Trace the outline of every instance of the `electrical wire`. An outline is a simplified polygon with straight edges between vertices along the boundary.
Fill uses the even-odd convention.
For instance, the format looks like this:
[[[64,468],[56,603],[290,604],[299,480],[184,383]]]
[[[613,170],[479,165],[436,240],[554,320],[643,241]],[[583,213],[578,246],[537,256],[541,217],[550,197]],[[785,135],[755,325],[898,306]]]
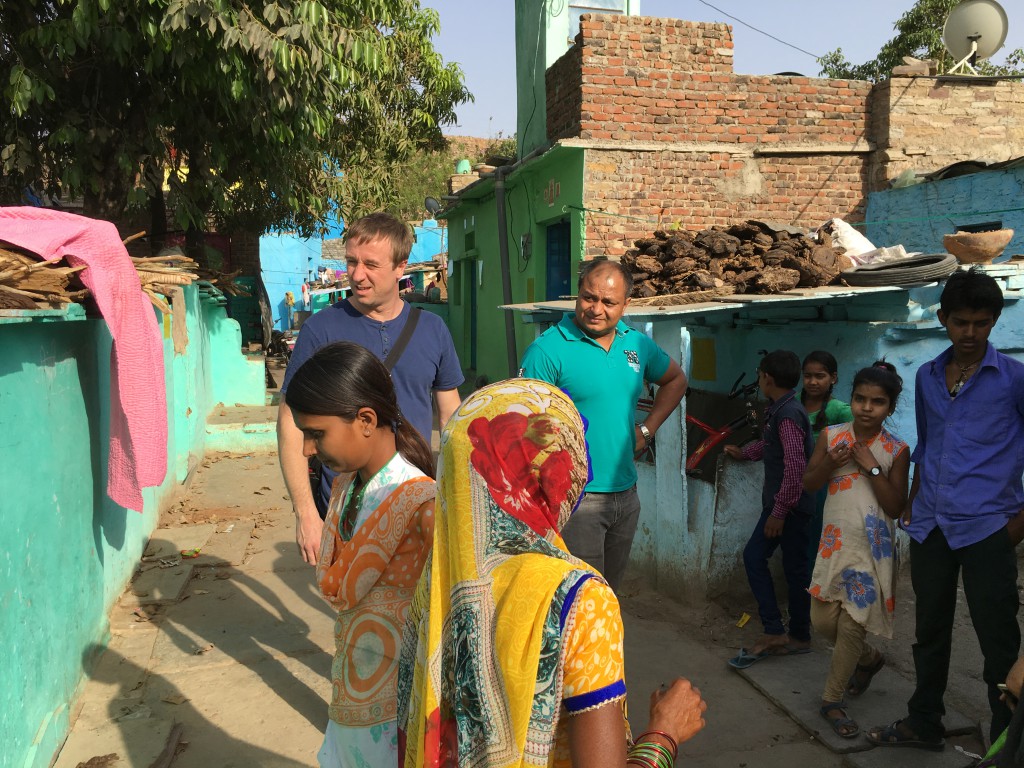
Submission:
[[[822,57],[812,53],[771,34],[748,23],[737,17],[730,14],[705,0],[698,0],[702,4],[711,8],[738,23],[750,29],[798,51],[812,57],[816,60],[820,60]]]

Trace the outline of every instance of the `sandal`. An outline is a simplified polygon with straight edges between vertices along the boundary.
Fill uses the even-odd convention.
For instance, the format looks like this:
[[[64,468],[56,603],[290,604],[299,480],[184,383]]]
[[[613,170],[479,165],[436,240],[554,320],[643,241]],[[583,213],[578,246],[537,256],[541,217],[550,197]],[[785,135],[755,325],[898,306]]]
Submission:
[[[905,728],[901,729],[904,720],[898,720],[890,725],[876,727],[867,731],[865,735],[867,740],[876,746],[889,747],[902,747],[926,749],[936,751],[943,751],[945,744],[944,739],[932,740],[922,739]]]
[[[833,702],[823,704],[819,710],[822,717],[828,721],[836,735],[842,738],[853,738],[860,734],[860,730],[859,725],[853,719],[849,718],[845,707],[842,702]],[[833,717],[830,713],[837,712],[841,716]]]
[[[866,666],[858,664],[855,669],[848,682],[846,690],[847,695],[854,697],[860,696],[867,691],[873,678],[885,665],[885,656],[879,651],[877,660],[872,664]]]

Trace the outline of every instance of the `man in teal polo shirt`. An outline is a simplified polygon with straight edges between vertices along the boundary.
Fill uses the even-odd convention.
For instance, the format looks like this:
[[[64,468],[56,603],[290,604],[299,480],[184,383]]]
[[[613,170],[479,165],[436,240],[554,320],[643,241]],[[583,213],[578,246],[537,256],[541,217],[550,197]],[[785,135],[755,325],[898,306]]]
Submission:
[[[687,388],[687,378],[679,366],[646,335],[620,322],[634,284],[631,272],[617,261],[589,261],[580,271],[575,313],[566,315],[559,324],[545,331],[524,353],[520,375],[546,381],[566,391],[587,422],[587,440],[593,475],[579,506],[561,532],[569,551],[599,570],[616,592],[626,569],[640,511],[634,455],[648,446],[658,428],[678,405]],[[652,410],[641,424],[633,420],[645,379],[659,385]]]

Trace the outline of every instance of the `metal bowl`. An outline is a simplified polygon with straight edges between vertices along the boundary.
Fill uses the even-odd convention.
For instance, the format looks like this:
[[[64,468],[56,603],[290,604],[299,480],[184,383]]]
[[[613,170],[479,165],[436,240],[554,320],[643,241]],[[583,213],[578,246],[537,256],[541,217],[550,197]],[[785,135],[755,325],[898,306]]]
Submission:
[[[999,230],[973,233],[969,232],[958,232],[945,235],[943,239],[944,245],[948,252],[954,255],[962,263],[988,263],[1001,254],[1014,235],[1014,229],[1003,229]]]

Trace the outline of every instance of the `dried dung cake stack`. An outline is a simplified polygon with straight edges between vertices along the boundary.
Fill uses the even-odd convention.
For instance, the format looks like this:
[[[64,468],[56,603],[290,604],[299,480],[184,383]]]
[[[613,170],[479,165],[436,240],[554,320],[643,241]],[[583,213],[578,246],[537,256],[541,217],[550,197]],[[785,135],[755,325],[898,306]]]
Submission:
[[[636,249],[627,252],[621,261],[635,273],[634,298],[647,299],[652,297],[706,291],[764,294],[778,293],[797,287],[815,287],[832,283],[845,266],[842,248],[833,247],[830,237],[822,232],[818,241],[808,236],[775,229],[763,223],[750,220],[727,227],[716,226],[694,233],[683,231],[655,231],[652,237],[635,240]]]

